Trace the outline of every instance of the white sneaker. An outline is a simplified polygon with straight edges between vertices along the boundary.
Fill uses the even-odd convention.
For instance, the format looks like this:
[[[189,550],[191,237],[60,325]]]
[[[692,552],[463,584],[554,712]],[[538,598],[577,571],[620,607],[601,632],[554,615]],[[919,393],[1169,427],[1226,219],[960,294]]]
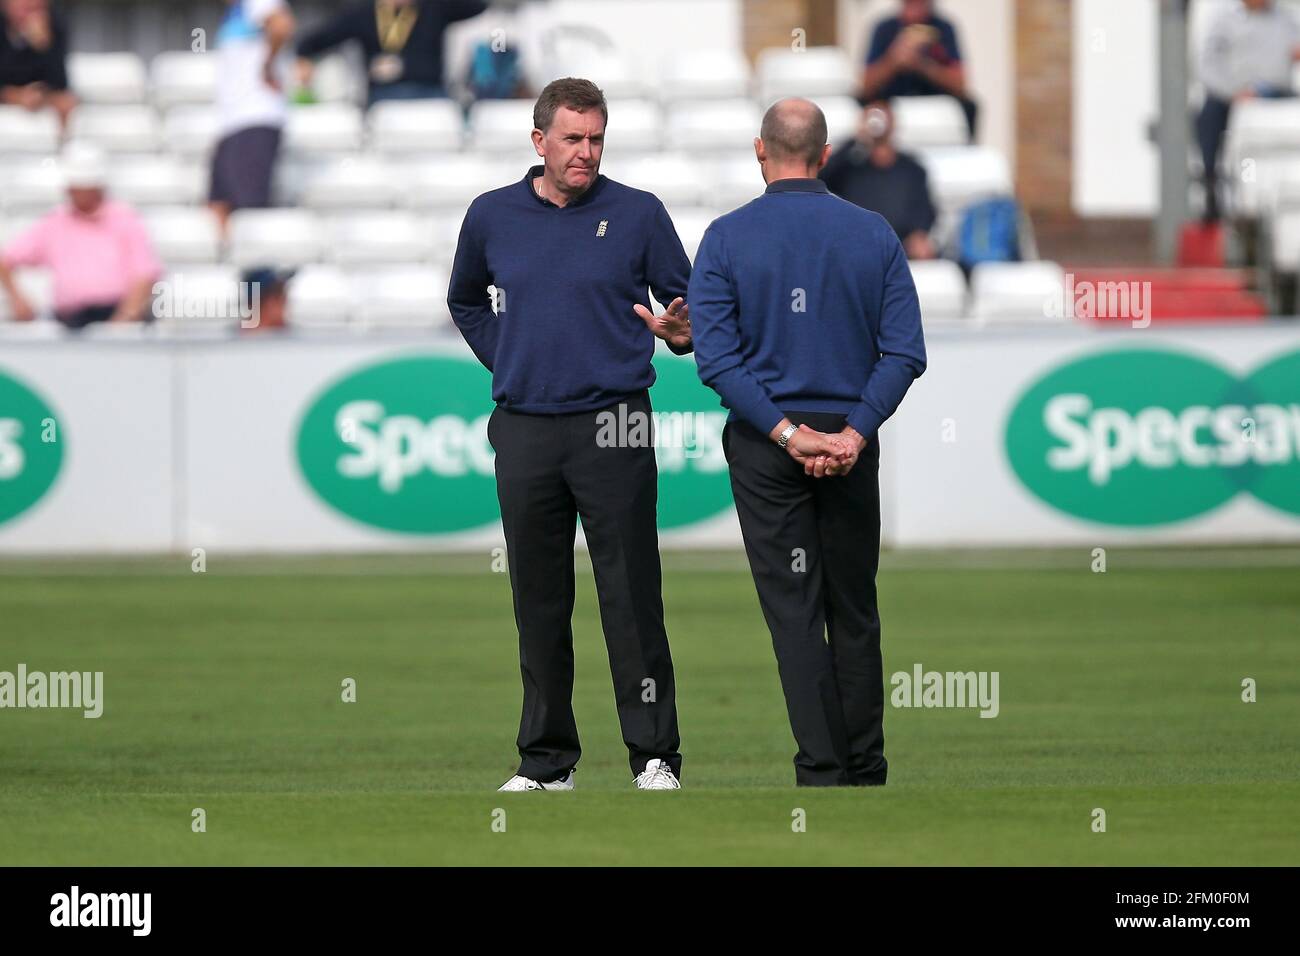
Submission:
[[[515,775],[499,788],[497,792],[516,792],[540,790],[563,791],[574,791],[574,772],[572,769],[566,776],[555,781],[549,782],[542,782],[519,775]]]
[[[648,761],[645,771],[635,778],[637,788],[641,790],[670,790],[681,789],[681,785],[668,764],[657,757]]]

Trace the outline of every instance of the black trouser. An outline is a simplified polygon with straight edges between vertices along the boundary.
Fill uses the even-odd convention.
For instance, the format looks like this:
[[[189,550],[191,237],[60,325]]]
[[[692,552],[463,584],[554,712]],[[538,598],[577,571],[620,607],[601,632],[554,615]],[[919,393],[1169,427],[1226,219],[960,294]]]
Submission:
[[[518,774],[544,782],[562,777],[577,764],[581,750],[572,708],[573,666],[574,546],[577,516],[581,517],[593,567],[620,722],[633,774],[642,773],[649,758],[662,758],[679,775],[681,760],[672,662],[664,625],[656,519],[657,471],[653,445],[601,447],[601,411],[556,415],[519,414],[498,407],[491,416],[487,434],[496,454],[496,475],[519,636],[524,698],[517,745],[522,759]],[[643,391],[626,399],[626,422],[635,422],[635,413],[651,415],[649,396]]]
[[[884,691],[875,580],[879,557],[880,505],[878,481],[879,445],[873,436],[848,475],[814,478],[766,436],[741,421],[727,424],[723,439],[738,516],[761,607],[771,633],[791,725],[798,749],[793,762],[798,785],[869,785],[885,783],[887,766],[883,751]],[[789,420],[826,432],[838,432],[845,424],[843,415],[790,412]]]
[[[1220,205],[1218,193],[1218,171],[1217,166],[1223,138],[1228,126],[1232,102],[1207,94],[1196,124],[1197,137],[1202,156],[1206,202],[1205,215],[1206,220],[1218,220],[1220,213]]]

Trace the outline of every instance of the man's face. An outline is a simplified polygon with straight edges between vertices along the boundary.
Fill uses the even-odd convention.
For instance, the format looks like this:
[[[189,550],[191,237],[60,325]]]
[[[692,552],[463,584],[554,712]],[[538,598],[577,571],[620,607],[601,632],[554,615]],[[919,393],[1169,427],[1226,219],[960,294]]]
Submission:
[[[580,193],[590,186],[597,176],[602,155],[605,123],[603,115],[599,109],[592,108],[581,112],[560,106],[549,129],[544,133],[534,130],[533,138],[538,154],[543,157],[547,176],[565,192]]]
[[[73,187],[68,189],[68,193],[71,204],[77,212],[86,215],[92,214],[98,210],[104,201],[104,190],[99,188]]]
[[[923,22],[931,15],[932,0],[903,0],[902,10],[900,12],[900,18],[906,24],[911,24]]]

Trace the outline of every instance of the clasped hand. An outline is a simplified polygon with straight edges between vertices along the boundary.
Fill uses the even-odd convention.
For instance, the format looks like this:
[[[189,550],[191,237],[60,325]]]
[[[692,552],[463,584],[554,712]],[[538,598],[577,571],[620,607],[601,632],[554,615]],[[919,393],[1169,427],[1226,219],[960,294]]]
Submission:
[[[803,466],[806,474],[817,478],[846,475],[853,468],[866,441],[860,433],[848,426],[838,433],[829,434],[817,431],[801,424],[786,444],[786,451],[795,461]]]

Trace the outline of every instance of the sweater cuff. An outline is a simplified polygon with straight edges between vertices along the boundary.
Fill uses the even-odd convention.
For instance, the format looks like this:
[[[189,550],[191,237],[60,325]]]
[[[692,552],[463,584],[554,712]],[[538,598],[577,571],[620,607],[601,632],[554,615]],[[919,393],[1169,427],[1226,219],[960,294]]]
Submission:
[[[846,423],[869,441],[883,423],[879,415],[864,403],[860,402],[850,410],[846,418]]]

